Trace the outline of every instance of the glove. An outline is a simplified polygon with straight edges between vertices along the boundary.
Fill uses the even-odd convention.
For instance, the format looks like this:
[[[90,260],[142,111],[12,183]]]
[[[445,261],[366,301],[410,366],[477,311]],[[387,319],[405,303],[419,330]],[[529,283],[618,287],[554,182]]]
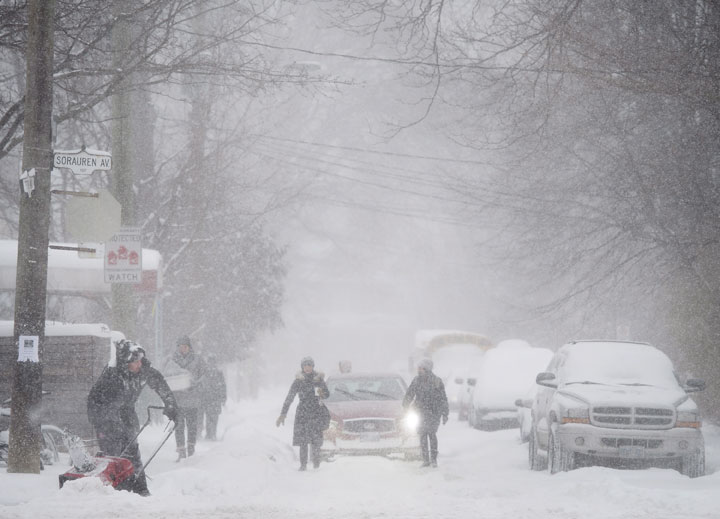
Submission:
[[[442,417],[442,422],[444,426],[446,424],[448,420],[448,416],[447,415]]]
[[[276,421],[276,426],[279,427],[280,425],[284,425],[285,419],[285,415],[280,415]]]
[[[163,414],[168,417],[169,420],[175,422],[177,421],[177,410],[175,407],[171,406],[166,406],[164,409]]]

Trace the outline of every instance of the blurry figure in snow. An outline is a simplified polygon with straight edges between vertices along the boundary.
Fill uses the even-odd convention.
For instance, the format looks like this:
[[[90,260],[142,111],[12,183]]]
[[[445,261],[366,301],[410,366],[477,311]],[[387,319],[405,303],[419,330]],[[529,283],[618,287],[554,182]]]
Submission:
[[[308,445],[312,445],[312,460],[314,468],[318,468],[320,464],[320,450],[323,440],[323,431],[329,426],[329,412],[320,400],[328,398],[330,394],[324,379],[324,373],[314,371],[314,360],[310,357],[306,357],[301,360],[301,369],[292,384],[282,407],[281,413],[276,422],[277,427],[283,424],[289,409],[296,395],[298,395],[299,401],[295,415],[293,434],[293,445],[300,447],[300,471],[306,471],[308,458]]]
[[[351,361],[347,360],[341,360],[338,365],[339,371],[340,373],[345,374],[350,373],[352,370],[352,365]]]
[[[202,391],[201,412],[204,413],[205,425],[205,438],[212,441],[217,440],[217,427],[219,415],[221,414],[222,406],[226,403],[227,395],[226,383],[222,372],[217,365],[217,357],[213,354],[207,355],[207,370],[202,387]]]
[[[175,431],[176,446],[178,454],[178,461],[194,454],[198,431],[198,411],[201,404],[201,398],[202,386],[207,370],[205,362],[193,349],[189,337],[184,335],[179,338],[176,343],[177,347],[172,359],[178,366],[189,373],[190,379],[190,384],[189,388],[181,390],[175,392],[179,408],[177,427]],[[187,444],[186,441],[186,428],[187,430]]]
[[[172,421],[177,421],[177,404],[174,396],[162,374],[151,366],[142,347],[136,343],[128,340],[120,340],[115,343],[115,353],[91,389],[87,401],[88,418],[96,431],[100,450],[107,455],[116,456],[122,455],[132,461],[135,471],[135,475],[130,489],[141,495],[149,495],[146,478],[143,468],[138,444],[134,439],[139,430],[139,420],[135,410],[135,404],[143,388],[146,384],[158,394],[165,406],[164,414]]]
[[[442,379],[432,373],[433,361],[427,358],[420,361],[418,365],[418,374],[412,381],[403,400],[403,407],[407,408],[413,404],[420,416],[420,422],[418,428],[423,459],[423,467],[432,466],[437,467],[438,442],[436,434],[441,420],[443,424],[447,423],[449,412],[448,401]]]

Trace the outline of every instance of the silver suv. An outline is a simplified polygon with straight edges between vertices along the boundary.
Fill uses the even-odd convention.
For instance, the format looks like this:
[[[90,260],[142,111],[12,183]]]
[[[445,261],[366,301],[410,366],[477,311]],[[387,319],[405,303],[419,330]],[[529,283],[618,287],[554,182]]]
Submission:
[[[537,375],[536,381],[539,387],[532,405],[532,422],[529,443],[529,462],[531,470],[542,470],[546,464],[551,474],[573,469],[577,466],[608,463],[638,466],[671,466],[690,477],[703,476],[705,471],[705,454],[700,415],[697,406],[687,394],[704,389],[704,381],[689,378],[682,387],[675,376],[671,360],[662,352],[647,343],[608,341],[576,341],[564,345],[553,356],[546,371]]]

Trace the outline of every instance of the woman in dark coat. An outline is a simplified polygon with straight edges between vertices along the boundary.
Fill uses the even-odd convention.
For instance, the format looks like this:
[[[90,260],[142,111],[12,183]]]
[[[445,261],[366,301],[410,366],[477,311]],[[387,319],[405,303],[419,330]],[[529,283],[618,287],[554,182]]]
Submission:
[[[320,463],[320,450],[323,440],[323,431],[327,428],[329,413],[320,400],[329,397],[329,391],[324,380],[324,374],[314,371],[314,362],[312,358],[306,357],[301,360],[301,371],[297,375],[291,386],[282,408],[281,413],[276,422],[278,427],[284,423],[288,411],[296,395],[300,398],[296,411],[293,432],[293,446],[300,446],[300,471],[306,471],[308,456],[308,445],[312,445],[312,459],[314,468],[318,468]]]

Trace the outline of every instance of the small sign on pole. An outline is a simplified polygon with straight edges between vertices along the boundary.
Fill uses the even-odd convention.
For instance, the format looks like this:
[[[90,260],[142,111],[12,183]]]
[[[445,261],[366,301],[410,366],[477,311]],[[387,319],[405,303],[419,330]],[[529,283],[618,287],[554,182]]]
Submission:
[[[122,228],[105,243],[104,260],[104,279],[106,283],[133,283],[138,284],[142,282],[142,253],[141,228]]]
[[[90,174],[97,170],[110,170],[112,166],[112,158],[110,153],[105,151],[86,149],[84,147],[79,150],[58,150],[54,152],[54,168],[67,168],[72,170],[76,174]]]

